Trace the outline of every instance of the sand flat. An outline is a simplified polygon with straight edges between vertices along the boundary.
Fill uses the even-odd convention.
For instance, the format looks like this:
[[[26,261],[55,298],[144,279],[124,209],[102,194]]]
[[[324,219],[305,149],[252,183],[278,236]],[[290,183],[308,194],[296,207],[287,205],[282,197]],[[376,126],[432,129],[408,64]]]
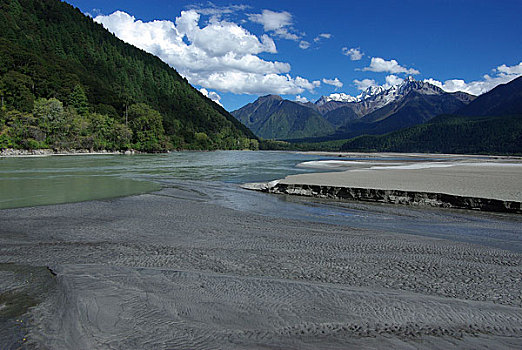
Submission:
[[[156,193],[118,199],[29,208],[2,210],[0,230],[0,262],[51,267],[55,274],[55,287],[49,298],[32,310],[28,338],[29,346],[57,349],[343,349],[351,348],[372,349],[386,348],[477,349],[496,348],[519,349],[522,344],[522,297],[520,286],[522,279],[522,256],[519,252],[466,243],[380,230],[373,230],[259,215],[225,208],[209,203],[201,186],[197,199],[191,186],[186,189],[166,188]],[[484,221],[475,216],[469,219],[482,228]]]
[[[402,166],[385,166],[365,167],[339,172],[292,175],[285,178],[279,183],[288,184],[312,185],[395,190],[421,192],[442,193],[467,197],[488,198],[501,200],[522,202],[522,163],[501,163],[495,162],[487,163],[483,162],[477,163],[459,163],[441,162],[435,164],[429,163],[424,167],[410,164]]]

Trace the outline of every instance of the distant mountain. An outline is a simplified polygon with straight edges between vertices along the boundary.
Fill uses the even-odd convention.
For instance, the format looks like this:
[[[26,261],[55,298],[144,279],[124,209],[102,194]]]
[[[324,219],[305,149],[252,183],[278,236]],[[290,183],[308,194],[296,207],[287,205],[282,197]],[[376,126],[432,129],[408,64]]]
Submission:
[[[43,98],[55,98],[65,103],[66,107],[71,104],[71,97],[78,91],[86,94],[82,125],[88,122],[94,126],[88,119],[94,113],[110,116],[111,123],[127,124],[125,115],[129,106],[135,104],[143,104],[160,113],[160,123],[173,148],[213,149],[218,148],[244,148],[257,143],[256,136],[219,105],[204,96],[174,70],[158,58],[122,41],[73,6],[59,0],[10,0],[0,2],[0,95],[3,109],[32,113],[36,99]],[[0,135],[14,142],[13,146],[21,147],[13,129],[17,122],[14,113],[5,118],[0,115]],[[131,147],[138,145],[137,137],[151,131],[149,123],[143,123],[142,130],[133,130]],[[42,132],[35,129],[33,133],[40,144],[54,147]],[[33,120],[33,127],[42,129],[43,120]],[[94,131],[86,131],[79,136],[89,138]],[[9,119],[6,125],[2,125],[4,119]]]
[[[522,114],[522,76],[521,76],[506,84],[499,85],[494,89],[487,93],[480,96],[470,104],[458,111],[458,115],[475,116],[499,115]]]
[[[266,96],[232,113],[237,118],[257,135],[264,138],[272,138],[290,140],[300,142],[310,142],[345,139],[364,134],[383,134],[406,127],[423,123],[440,114],[453,113],[462,108],[476,97],[462,92],[454,93],[448,93],[438,87],[426,82],[417,81],[409,77],[400,84],[386,88],[381,86],[368,88],[359,95],[354,97],[343,93],[339,93],[323,96],[314,103],[302,103],[284,100],[279,97]]]
[[[397,94],[398,98],[382,107],[356,120],[349,123],[339,130],[337,134],[343,138],[357,136],[363,134],[383,134],[406,127],[412,126],[423,123],[438,115],[453,113],[467,104],[462,101],[462,96],[435,90],[418,84],[426,85],[428,83],[416,82],[410,85],[417,85],[418,88],[404,84],[407,88]],[[471,99],[471,95],[467,95],[468,98]]]
[[[359,115],[353,110],[355,109],[350,106],[342,106],[332,110],[328,112],[323,115],[324,119],[325,119],[337,129],[344,127],[349,123],[358,119],[359,119]]]
[[[386,135],[376,136],[363,136],[357,137],[345,143],[341,149],[345,151],[374,151],[415,152],[456,153],[497,153],[522,154],[522,76],[506,84],[498,86],[489,92],[482,95],[469,104],[458,111],[459,115],[442,115],[432,119],[426,123],[399,130]]]
[[[335,129],[331,124],[322,117],[320,113],[304,104],[283,99],[279,96],[273,95],[267,95],[259,98],[254,102],[232,112],[232,115],[253,131],[258,136],[267,139],[282,139],[306,137],[314,137],[327,135],[333,133]]]

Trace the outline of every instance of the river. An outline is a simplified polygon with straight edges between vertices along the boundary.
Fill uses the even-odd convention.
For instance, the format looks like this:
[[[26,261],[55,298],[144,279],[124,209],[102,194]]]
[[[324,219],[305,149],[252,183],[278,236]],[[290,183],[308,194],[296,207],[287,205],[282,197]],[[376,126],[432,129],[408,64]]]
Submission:
[[[6,348],[99,349],[310,349],[383,348],[520,348],[522,323],[520,283],[522,276],[522,220],[520,215],[335,201],[261,193],[240,188],[245,182],[264,182],[303,172],[326,171],[309,168],[310,162],[339,159],[333,156],[279,152],[179,152],[154,155],[100,155],[0,158],[0,278],[0,344]],[[409,156],[385,157],[370,154],[359,157],[367,164],[431,161],[438,157]]]
[[[355,228],[377,229],[468,242],[522,252],[522,220],[519,215],[480,213],[468,211],[329,201],[297,197],[268,195],[244,190],[237,185],[249,182],[266,182],[294,174],[329,170],[298,166],[306,162],[339,159],[331,156],[286,152],[217,151],[213,152],[175,152],[166,154],[125,156],[121,155],[94,155],[0,158],[0,209],[67,203],[135,195],[155,191],[165,187],[174,187],[186,192],[188,196],[197,194],[209,201],[232,209],[270,216],[344,225]],[[366,157],[351,158],[352,161],[368,161],[376,164],[381,161],[401,162],[408,158],[382,158],[370,154]],[[415,161],[438,160],[437,158],[424,158],[416,156]]]

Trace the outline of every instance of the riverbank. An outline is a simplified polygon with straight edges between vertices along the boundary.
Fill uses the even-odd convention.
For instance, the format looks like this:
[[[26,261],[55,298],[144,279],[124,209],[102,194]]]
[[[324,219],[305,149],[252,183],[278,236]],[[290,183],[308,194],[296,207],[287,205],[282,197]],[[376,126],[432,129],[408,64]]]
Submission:
[[[41,156],[64,155],[129,155],[136,154],[141,152],[133,150],[117,151],[110,151],[106,150],[94,151],[87,149],[58,150],[48,149],[37,149],[33,150],[23,149],[2,149],[0,152],[0,157],[30,157]]]
[[[245,188],[272,193],[297,195],[327,198],[411,205],[415,205],[503,212],[522,213],[522,163],[517,159],[507,159],[461,160],[471,156],[455,156],[459,159],[438,159],[427,163],[425,155],[413,155],[410,159],[394,160],[383,162],[382,157],[379,163],[363,161],[325,161],[304,163],[300,166],[308,166],[349,170],[334,172],[293,175],[267,184],[245,184]],[[415,157],[423,157],[423,161],[415,161]]]
[[[40,348],[203,349],[321,349],[372,348],[479,349],[494,348],[517,349],[522,345],[522,295],[520,289],[522,258],[521,253],[486,246],[408,234],[395,230],[364,229],[281,217],[271,217],[226,208],[209,202],[215,195],[200,184],[180,184],[154,193],[117,199],[38,207],[2,210],[0,230],[0,261],[17,265],[49,266],[55,275],[47,298],[31,309],[25,320],[27,346]],[[487,218],[472,217],[473,229],[490,230]],[[2,274],[1,289],[17,276],[11,270]],[[447,216],[438,221],[440,225],[462,218]],[[500,215],[494,227],[500,227],[503,219]]]

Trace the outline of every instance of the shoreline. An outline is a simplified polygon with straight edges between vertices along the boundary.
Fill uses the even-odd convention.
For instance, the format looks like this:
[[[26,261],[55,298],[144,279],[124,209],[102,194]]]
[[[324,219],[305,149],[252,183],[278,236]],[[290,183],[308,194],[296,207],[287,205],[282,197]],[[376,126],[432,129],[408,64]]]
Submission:
[[[334,166],[343,171],[292,175],[285,178],[267,183],[245,184],[242,188],[269,193],[368,202],[449,208],[511,213],[522,213],[522,162],[504,163],[499,159],[495,161],[485,162],[463,162],[459,160],[451,162],[415,162],[391,163],[385,166],[376,163],[347,161],[342,165],[343,161],[325,161],[313,162],[312,167],[326,168]]]
[[[92,151],[87,149],[69,150],[38,149],[33,150],[21,149],[13,149],[9,148],[9,149],[0,150],[0,158],[33,157],[57,156],[80,155],[128,155],[139,154],[143,152],[133,150],[119,151],[107,151],[109,150]]]
[[[400,230],[370,229],[280,217],[271,218],[255,213],[247,213],[212,204],[209,197],[194,198],[191,189],[206,192],[205,188],[189,186],[166,188],[159,193],[117,199],[2,211],[0,262],[11,264],[0,273],[0,287],[6,289],[23,284],[27,290],[42,294],[42,300],[25,314],[11,318],[13,326],[19,327],[15,320],[23,319],[27,331],[20,335],[30,347],[61,348],[97,348],[108,346],[131,349],[150,348],[230,349],[269,348],[321,349],[372,348],[519,348],[522,343],[522,300],[519,285],[521,275],[521,253],[476,244],[404,233]],[[478,229],[490,229],[491,221],[473,220]],[[8,338],[2,342],[13,345],[19,338]],[[492,222],[501,223],[505,218],[494,218]],[[23,268],[30,264],[35,270]]]
[[[504,159],[522,160],[522,156],[515,155],[477,154],[466,154],[434,153],[420,153],[398,152],[343,152],[321,151],[294,151],[295,153],[302,154],[316,155],[333,157],[346,158],[358,157],[367,158],[387,158],[406,157],[414,159],[417,158],[432,158],[437,159],[441,158],[456,159],[472,159],[476,158],[481,159],[489,159],[493,160]]]
[[[303,184],[289,184],[274,182],[267,184],[246,184],[242,188],[275,194],[292,195],[328,199],[357,201],[375,203],[396,204],[405,205],[474,210],[493,212],[510,213],[522,214],[522,202],[516,201],[506,201],[488,198],[470,197],[461,196],[444,193],[394,190],[389,190],[374,188],[365,188],[334,186],[327,186]]]

